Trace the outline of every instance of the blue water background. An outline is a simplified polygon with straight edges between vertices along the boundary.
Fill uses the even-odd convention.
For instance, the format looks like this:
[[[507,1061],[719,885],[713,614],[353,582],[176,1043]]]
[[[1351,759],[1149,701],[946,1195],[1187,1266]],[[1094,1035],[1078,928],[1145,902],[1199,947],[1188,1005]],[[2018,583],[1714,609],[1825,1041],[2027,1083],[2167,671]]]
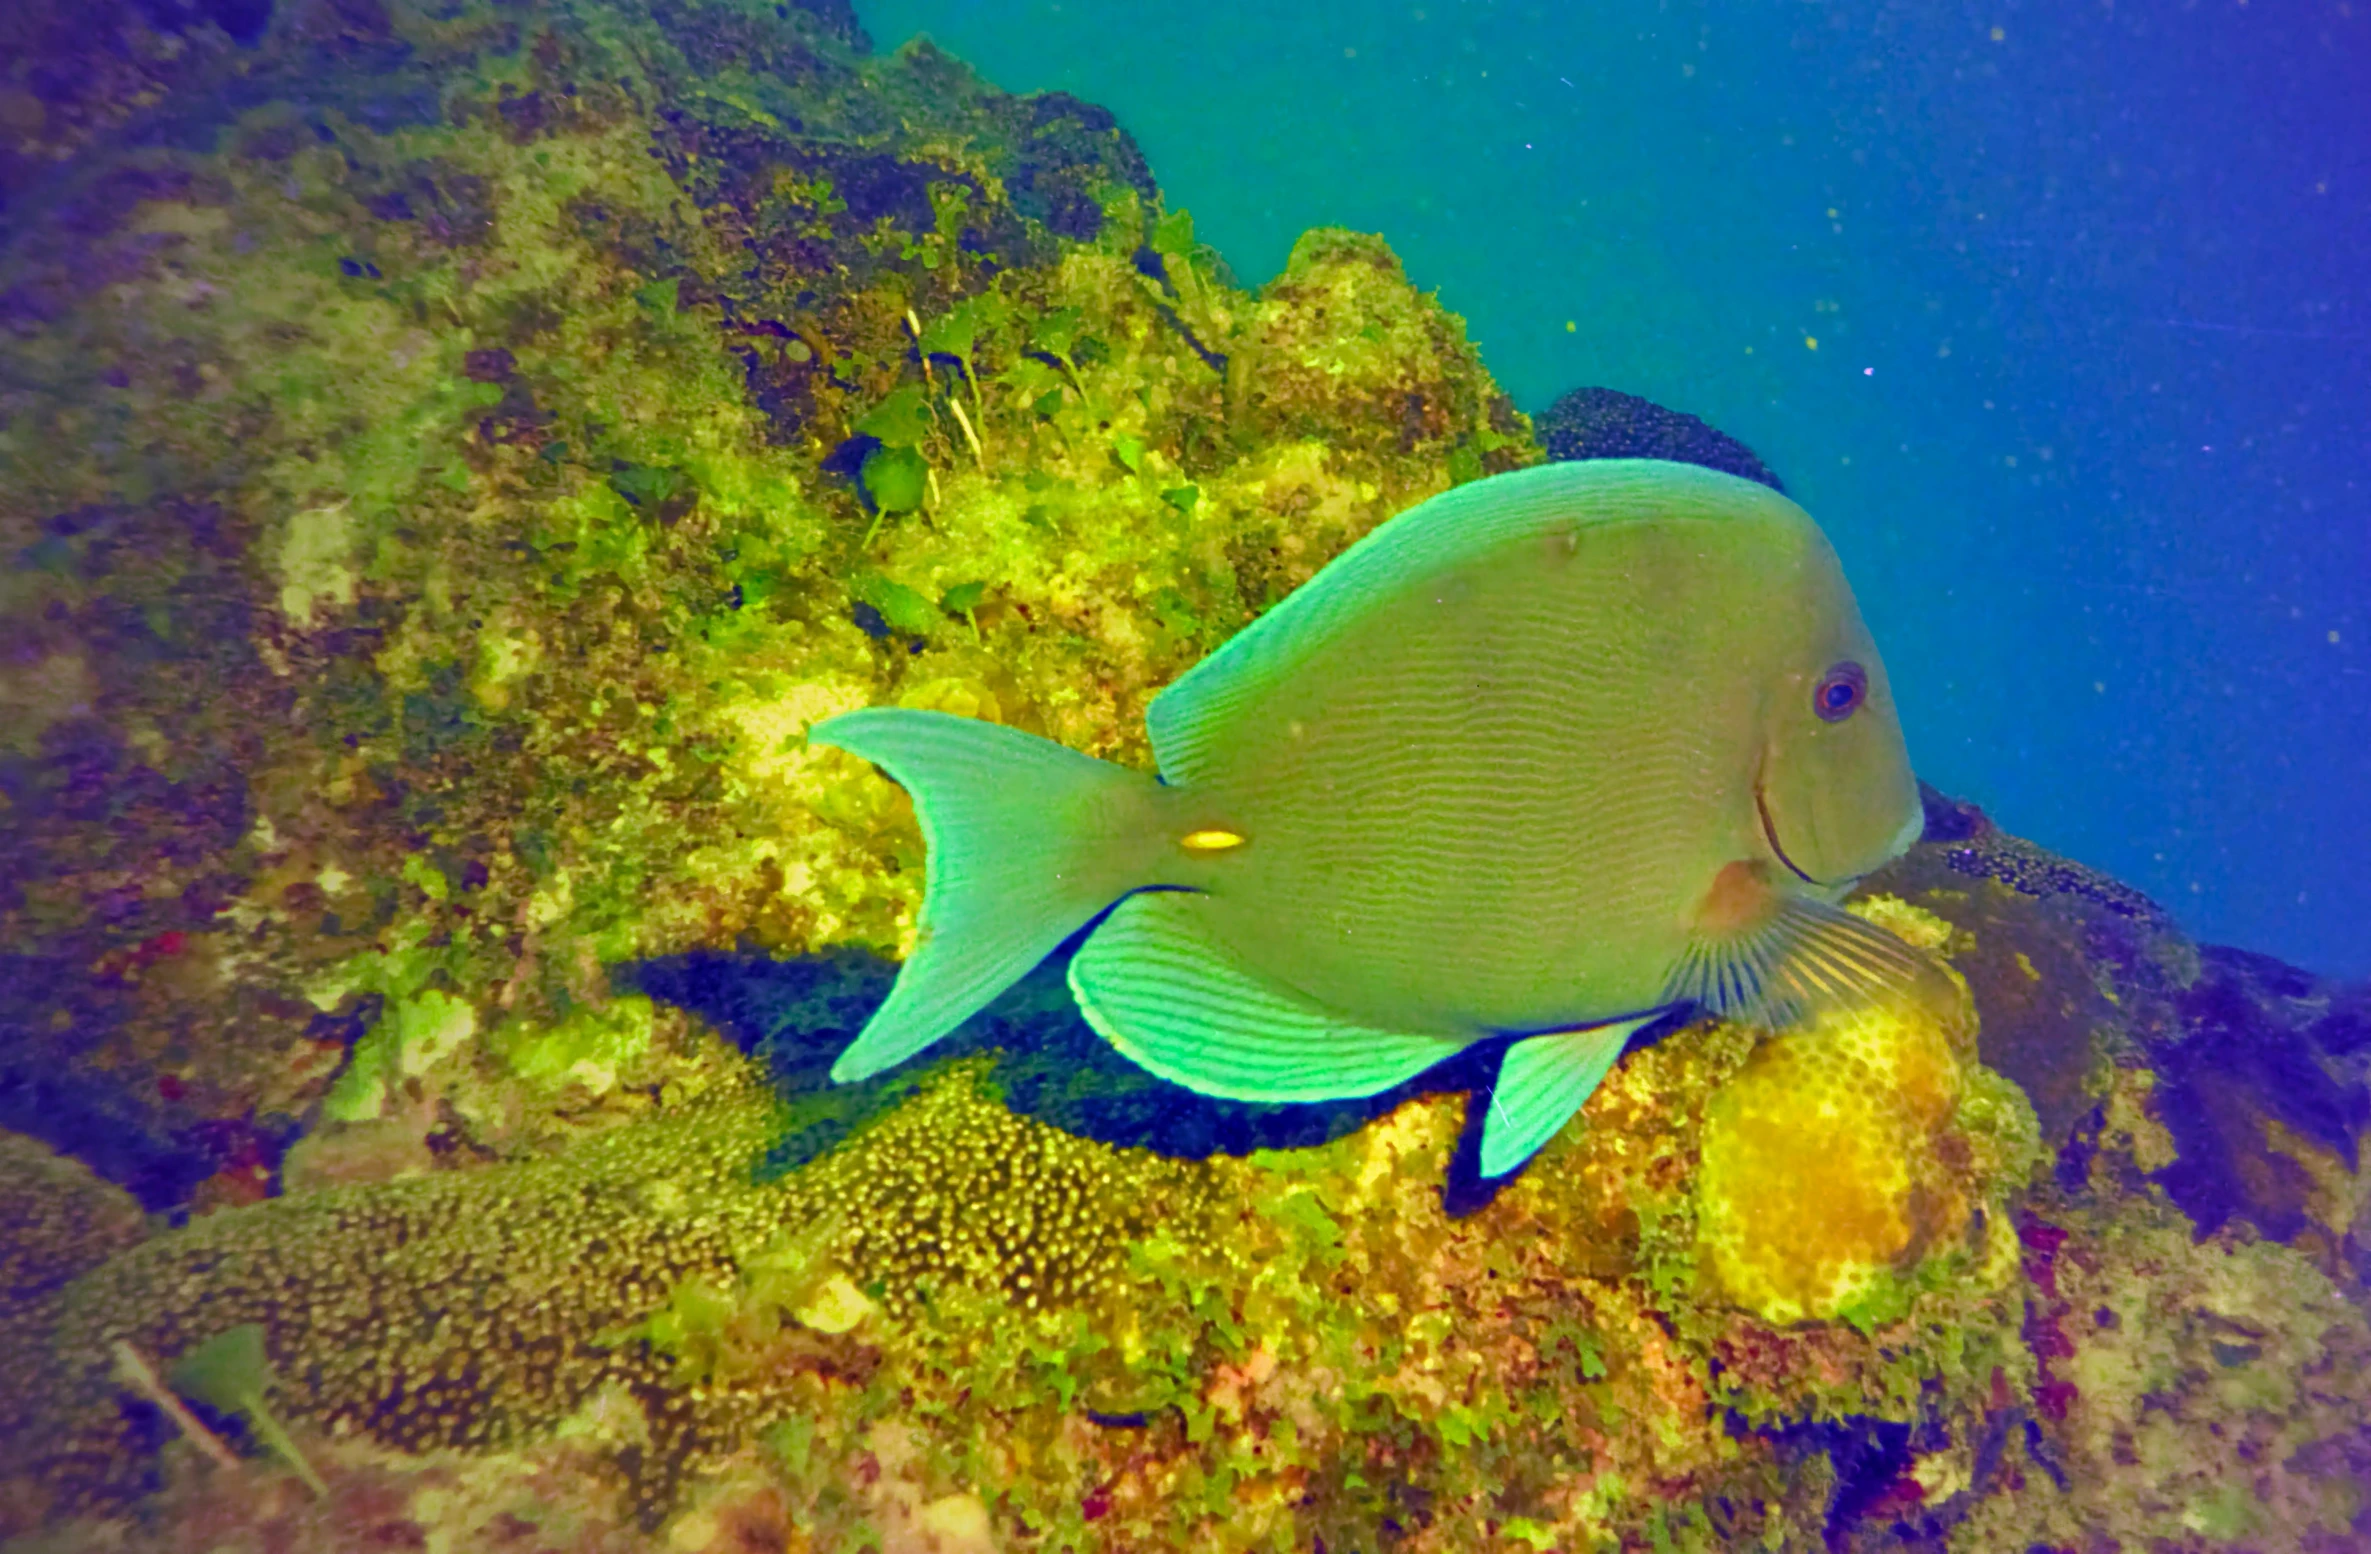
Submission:
[[[1415,280],[1465,316],[1498,379],[1530,411],[1578,384],[1608,384],[1699,414],[1756,448],[1833,534],[1890,663],[1921,774],[2040,842],[2116,873],[2165,902],[2194,932],[2348,975],[2371,974],[2371,5],[2330,3],[1670,4],[1162,5],[1010,0],[872,0],[859,13],[883,48],[923,31],[1009,90],[1065,89],[1111,108],[1142,144],[1166,193],[1251,286],[1275,273],[1303,228],[1330,223],[1387,234]]]

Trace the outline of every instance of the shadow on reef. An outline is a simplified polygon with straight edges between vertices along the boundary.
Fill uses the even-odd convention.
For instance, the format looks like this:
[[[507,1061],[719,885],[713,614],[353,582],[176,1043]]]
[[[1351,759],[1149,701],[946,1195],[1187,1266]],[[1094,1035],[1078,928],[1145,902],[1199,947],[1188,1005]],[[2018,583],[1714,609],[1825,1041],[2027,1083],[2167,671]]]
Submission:
[[[1356,1131],[1416,1096],[1458,1091],[1485,1096],[1507,1041],[1481,1042],[1427,1072],[1376,1096],[1317,1104],[1251,1103],[1208,1097],[1148,1073],[1115,1051],[1080,1017],[1066,981],[1068,962],[1083,932],[929,1052],[931,1061],[983,1054],[993,1059],[992,1082],[1012,1112],[1095,1142],[1183,1159],[1318,1147]],[[786,1098],[832,1091],[846,1104],[776,1141],[758,1169],[775,1178],[806,1165],[918,1092],[912,1064],[865,1082],[833,1087],[829,1067],[888,993],[897,963],[861,950],[846,949],[784,961],[748,953],[698,952],[623,965],[614,973],[617,987],[682,1007],[710,1023],[763,1063],[775,1086]],[[1479,1173],[1481,1107],[1468,1103],[1468,1115],[1443,1188],[1444,1207],[1454,1218],[1477,1212],[1521,1174],[1486,1180]],[[1675,1017],[1638,1033],[1628,1051],[1651,1045],[1684,1023]]]
[[[1936,906],[1977,940],[1960,958],[1979,1002],[1984,1060],[2018,1082],[2033,1101],[2065,1182],[2081,1179],[2107,1118],[2092,1088],[2099,1057],[2155,1070],[2159,1104],[2179,1157],[2152,1176],[2206,1235],[2237,1217],[2283,1243],[2310,1229],[2314,1151],[2356,1171],[2358,1132],[2371,1124],[2371,988],[2336,988],[2264,955],[2190,944],[2158,906],[2124,884],[1999,831],[1981,811],[1925,788],[1925,844],[1872,883]],[[1247,1103],[1204,1096],[1139,1069],[1105,1043],[1078,1014],[1065,975],[1083,932],[937,1046],[931,1057],[990,1056],[993,1082],[1012,1111],[1084,1139],[1184,1159],[1316,1147],[1350,1134],[1415,1097],[1457,1091],[1485,1095],[1508,1042],[1485,1041],[1400,1086],[1371,1097],[1318,1104]],[[828,1069],[888,993],[897,963],[859,949],[786,960],[750,953],[700,951],[619,966],[615,984],[697,1014],[759,1059],[784,1096],[836,1095],[842,1103],[773,1144],[759,1171],[778,1178],[815,1160],[917,1092],[910,1070],[834,1087]],[[1480,1211],[1520,1174],[1489,1181],[1477,1168],[1482,1108],[1471,1105],[1443,1186],[1443,1206],[1454,1218]],[[1635,1035],[1626,1051],[1649,1047],[1686,1023],[1686,1010]],[[2343,1258],[2371,1268],[2371,1252],[2348,1241]]]
[[[2200,977],[2175,997],[2181,1038],[2157,1052],[2161,1114],[2180,1156],[2155,1178],[2207,1236],[2235,1217],[2248,1219],[2274,1240],[2292,1241],[2312,1227],[2311,1201],[2320,1189],[2311,1153],[2326,1150],[2351,1174],[2359,1170],[2357,1142],[2371,1122],[2371,986],[2335,987],[2269,956],[2213,945],[2200,950]],[[2371,1246],[2353,1249],[2357,1273],[2371,1280]]]
[[[193,1193],[225,1172],[260,1169],[270,1174],[300,1131],[299,1120],[285,1112],[252,1111],[240,1116],[210,1116],[180,1085],[164,1080],[134,1088],[119,1075],[61,1060],[60,1048],[68,1043],[43,1014],[75,1006],[77,989],[64,988],[74,969],[39,957],[0,954],[0,1130],[25,1135],[84,1162],[105,1179],[127,1189],[146,1211],[186,1220]],[[313,1029],[320,1040],[352,1045],[379,1015],[381,1001],[371,1000],[354,1010],[320,1016]],[[116,1013],[104,998],[82,1000],[81,1012],[104,1020]]]

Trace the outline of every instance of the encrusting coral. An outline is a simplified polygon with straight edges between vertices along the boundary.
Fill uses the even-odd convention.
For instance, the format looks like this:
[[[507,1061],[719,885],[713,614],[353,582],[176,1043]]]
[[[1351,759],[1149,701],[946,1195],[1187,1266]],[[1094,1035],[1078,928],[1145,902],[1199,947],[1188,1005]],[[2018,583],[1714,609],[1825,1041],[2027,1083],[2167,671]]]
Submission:
[[[58,90],[0,84],[9,229],[0,258],[0,812],[0,1103],[13,1257],[0,1330],[0,1527],[54,1547],[1098,1548],[2067,1545],[2089,1521],[2188,1547],[2338,1546],[2371,1523],[2325,1484],[2365,1463],[2360,998],[2181,938],[2131,894],[1930,795],[1930,835],[1857,908],[1946,958],[1974,1003],[1777,1036],[1699,1022],[1628,1055],[1576,1123],[1504,1192],[1444,1204],[1473,1150],[1460,1068],[1353,1110],[1250,1116],[1065,1058],[1081,1032],[1027,1001],[989,1012],[964,1052],[857,1088],[822,1084],[879,974],[714,1025],[652,967],[881,966],[910,936],[922,846],[899,790],[803,732],[861,703],[943,707],[1140,762],[1145,700],[1383,518],[1448,485],[1542,456],[1450,314],[1414,290],[1381,239],[1320,231],[1257,293],[1239,290],[1106,112],[1061,94],[1003,95],[924,43],[878,58],[834,5],[288,1],[234,45],[194,18],[29,27]],[[253,1322],[264,1340],[271,1408],[329,1492],[318,1502],[253,1449],[236,1477],[186,1449],[114,1369],[120,1342],[154,1372]],[[1815,1167],[1867,1210],[1790,1237]],[[145,40],[132,75],[100,58],[123,27]]]
[[[1092,1303],[1122,1278],[1130,1248],[1158,1229],[1188,1233],[1208,1216],[1206,1172],[1138,1150],[1112,1150],[1015,1115],[983,1090],[976,1067],[948,1071],[916,1100],[887,1116],[854,1146],[835,1152],[788,1179],[789,1197],[806,1207],[799,1217],[842,1230],[823,1238],[860,1284],[901,1315],[948,1285],[996,1294],[1021,1311]]]
[[[815,1167],[778,1179],[757,1167],[767,1146],[802,1120],[764,1088],[730,1090],[668,1118],[613,1130],[557,1158],[320,1193],[211,1216],[116,1258],[71,1287],[48,1341],[51,1369],[11,1356],[11,1396],[50,1398],[40,1451],[53,1486],[96,1488],[139,1466],[112,1401],[112,1349],[124,1341],[145,1355],[176,1356],[241,1323],[259,1323],[280,1374],[279,1404],[315,1429],[411,1451],[516,1447],[543,1438],[610,1387],[641,1398],[639,1503],[664,1510],[682,1473],[722,1459],[741,1438],[787,1412],[816,1375],[861,1380],[879,1360],[874,1350],[815,1327],[818,1296],[901,1314],[947,1290],[1008,1300],[1020,1310],[1075,1305],[1104,1293],[1127,1272],[1128,1247],[1160,1224],[1174,1234],[1207,1215],[1194,1168],[1136,1151],[1105,1150],[1011,1115],[980,1090],[976,1066],[956,1066]],[[709,1366],[701,1394],[668,1398],[653,1391],[679,1354],[643,1341],[642,1320],[689,1289],[730,1290],[746,1267],[807,1313],[802,1337],[767,1334],[769,1365],[733,1368],[728,1387]]]
[[[1697,1190],[1699,1235],[1722,1295],[1774,1323],[1850,1316],[1864,1323],[1899,1309],[1902,1288],[1930,1254],[1958,1251],[1961,1277],[1991,1239],[1993,1262],[2014,1245],[1999,1206],[1970,1195],[1982,1183],[2018,1185],[2029,1175],[2039,1148],[2030,1108],[2014,1086],[1978,1066],[1975,1009],[1964,982],[1948,971],[1917,995],[1838,1008],[1761,1045],[1706,1108]],[[1891,897],[1864,904],[1879,920],[1893,919],[1934,950],[1948,942],[1949,926]]]
[[[1715,468],[1783,490],[1783,483],[1751,450],[1694,416],[1666,409],[1642,398],[1604,387],[1572,389],[1536,417],[1536,431],[1547,454],[1554,459],[1642,458],[1678,460]]]
[[[85,1166],[19,1134],[0,1132],[0,1441],[19,1439],[43,1408],[37,1389],[26,1382],[27,1371],[36,1371],[59,1293],[75,1279],[141,1239],[148,1229],[137,1203],[121,1188],[99,1178]]]

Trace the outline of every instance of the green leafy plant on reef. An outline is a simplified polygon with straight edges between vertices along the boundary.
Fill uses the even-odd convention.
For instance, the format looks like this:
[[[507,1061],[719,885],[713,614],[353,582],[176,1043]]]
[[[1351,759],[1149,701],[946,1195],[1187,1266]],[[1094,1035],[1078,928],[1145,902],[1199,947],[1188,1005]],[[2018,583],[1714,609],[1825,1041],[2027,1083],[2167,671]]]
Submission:
[[[1195,269],[1196,246],[1191,212],[1180,210],[1165,214],[1154,226],[1147,246],[1163,258],[1163,269],[1176,293],[1179,303],[1198,327],[1206,325],[1208,318],[1207,300]]]
[[[1081,310],[1075,307],[1066,307],[1041,314],[1032,325],[1028,337],[1030,350],[1050,359],[1062,369],[1090,412],[1093,405],[1075,359],[1083,333]]]
[[[298,1448],[265,1399],[274,1379],[261,1323],[247,1323],[215,1335],[181,1358],[170,1370],[167,1380],[175,1391],[218,1412],[240,1417],[259,1442],[288,1465],[318,1498],[327,1496],[327,1485]]]
[[[977,608],[984,598],[988,584],[983,581],[972,581],[953,585],[942,594],[939,607],[948,614],[962,617],[971,628],[976,643],[981,638],[976,613]]]
[[[917,328],[917,345],[926,356],[948,356],[960,363],[975,406],[983,414],[975,355],[984,339],[990,338],[1013,317],[1012,305],[994,290],[982,292],[960,302],[926,326]]]
[[[859,483],[875,512],[862,543],[869,545],[886,515],[918,510],[933,493],[934,473],[919,447],[931,433],[930,409],[925,391],[919,385],[901,385],[856,421],[854,431],[875,439],[878,444],[865,455],[858,472]]]
[[[877,574],[866,574],[856,579],[851,589],[853,596],[877,611],[888,626],[914,637],[928,636],[939,626],[942,618],[922,592]]]

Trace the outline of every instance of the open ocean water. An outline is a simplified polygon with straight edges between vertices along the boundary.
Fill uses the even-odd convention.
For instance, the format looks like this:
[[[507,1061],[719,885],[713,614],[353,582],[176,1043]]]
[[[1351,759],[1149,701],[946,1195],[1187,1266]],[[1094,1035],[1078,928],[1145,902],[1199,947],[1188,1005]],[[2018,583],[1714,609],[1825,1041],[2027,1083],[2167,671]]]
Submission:
[[[1110,108],[1142,145],[1165,193],[1250,286],[1276,272],[1301,230],[1326,223],[1384,234],[1418,283],[1465,317],[1497,379],[1534,415],[1569,387],[1608,385],[1699,415],[1757,450],[1835,538],[1894,673],[1920,775],[2021,832],[2144,888],[2202,939],[2249,946],[2339,975],[2371,973],[2371,129],[2371,12],[2338,0],[2275,4],[1513,3],[1139,5],[1027,0],[873,0],[858,11],[881,48],[923,32],[1009,91],[1060,88]]]

